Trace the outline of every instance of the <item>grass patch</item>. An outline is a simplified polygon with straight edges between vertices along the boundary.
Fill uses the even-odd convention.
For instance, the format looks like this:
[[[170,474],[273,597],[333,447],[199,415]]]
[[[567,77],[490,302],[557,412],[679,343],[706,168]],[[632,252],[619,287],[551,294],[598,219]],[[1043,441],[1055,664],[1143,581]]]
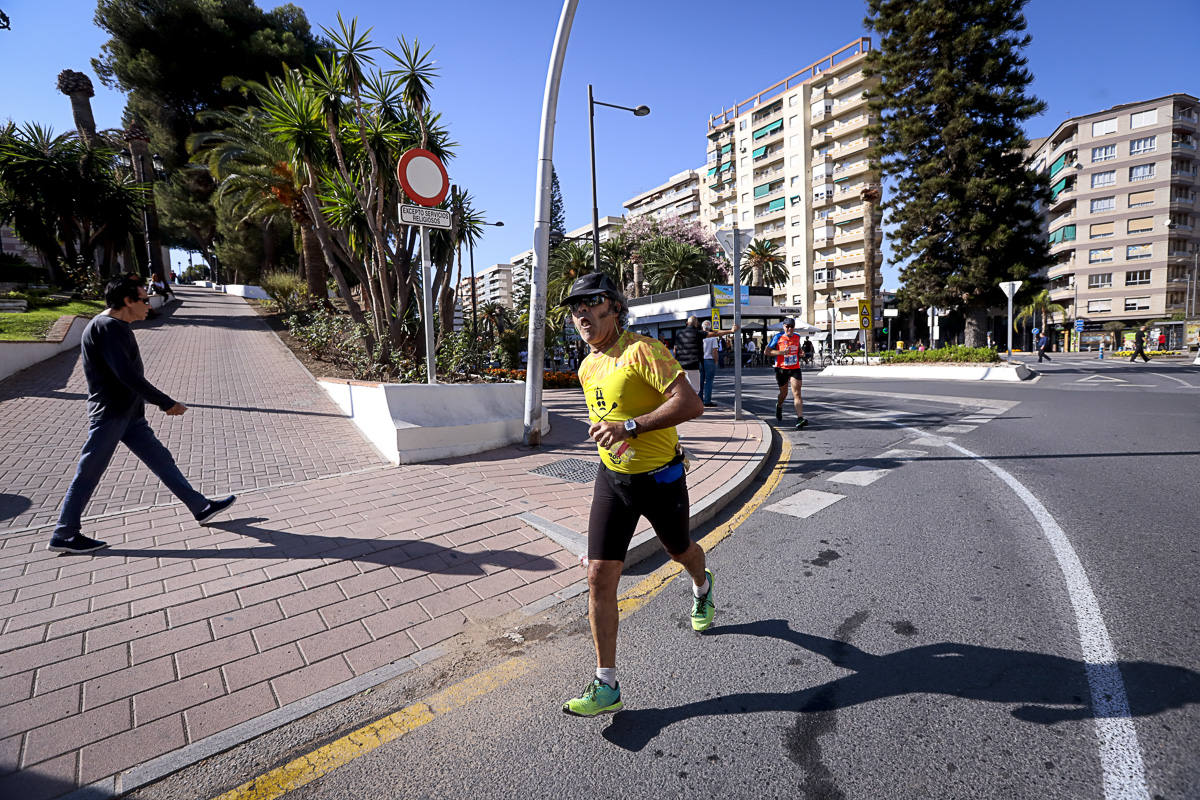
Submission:
[[[0,340],[12,341],[17,340],[43,340],[51,327],[60,316],[69,315],[77,315],[91,317],[104,310],[105,306],[103,301],[78,300],[59,303],[46,303],[23,313],[0,313]]]

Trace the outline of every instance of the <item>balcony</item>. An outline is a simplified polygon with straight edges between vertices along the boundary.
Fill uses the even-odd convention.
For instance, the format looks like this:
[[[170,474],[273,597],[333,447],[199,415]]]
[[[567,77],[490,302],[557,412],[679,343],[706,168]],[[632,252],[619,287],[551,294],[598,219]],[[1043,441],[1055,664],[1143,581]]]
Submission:
[[[865,286],[865,277],[864,272],[858,271],[850,273],[843,273],[839,271],[835,279],[835,287],[839,288],[844,288],[852,286]]]
[[[785,226],[783,222],[782,221],[771,224],[755,225],[755,236],[760,236],[769,235],[783,230]]]
[[[864,130],[868,124],[868,115],[864,113],[858,116],[848,120],[841,122],[834,126],[834,136],[841,137],[857,131]]]
[[[813,241],[814,247],[822,247],[826,246],[832,242],[836,234],[835,228],[831,225],[827,225],[813,229]]]
[[[815,184],[821,184],[828,183],[832,178],[834,167],[830,164],[822,164],[813,168],[812,173],[812,178],[811,182]]]
[[[833,86],[834,92],[841,92],[846,91],[862,83],[864,76],[861,68],[837,78]]]
[[[1172,120],[1173,124],[1185,126],[1185,127],[1196,128],[1200,120],[1194,112],[1190,114],[1186,113],[1178,113],[1172,116]]]
[[[832,115],[834,108],[834,103],[828,99],[823,102],[812,103],[810,118],[812,123],[817,123],[827,118]]]
[[[783,167],[781,164],[780,166],[772,167],[756,171],[753,174],[753,179],[756,183],[761,180],[783,172]]]
[[[829,214],[830,219],[841,222],[863,217],[863,209],[861,203],[848,207],[836,209]]]
[[[785,205],[778,205],[768,204],[760,210],[754,211],[754,217],[756,221],[762,220],[763,221],[783,215],[786,211]]]
[[[870,169],[870,162],[864,158],[858,161],[846,164],[839,164],[834,168],[835,180],[839,180],[844,179],[865,173]]]
[[[1075,142],[1078,129],[1078,124],[1070,124],[1059,132],[1059,138],[1055,139],[1050,142],[1050,147],[1051,151],[1055,151],[1064,146]]]
[[[871,144],[869,139],[865,136],[848,142],[844,142],[837,147],[834,154],[839,157],[844,157],[867,149]]]
[[[831,130],[822,131],[817,129],[813,134],[810,141],[811,146],[816,147],[820,147],[832,143],[834,140],[833,134]]]
[[[752,163],[759,164],[759,163],[766,164],[778,158],[782,158],[783,144],[763,150],[763,148],[756,148],[754,152],[763,151],[758,155],[752,155]]]
[[[835,234],[834,239],[834,243],[840,245],[853,242],[861,242],[864,238],[865,231],[860,227],[852,230],[843,230],[839,229]]]

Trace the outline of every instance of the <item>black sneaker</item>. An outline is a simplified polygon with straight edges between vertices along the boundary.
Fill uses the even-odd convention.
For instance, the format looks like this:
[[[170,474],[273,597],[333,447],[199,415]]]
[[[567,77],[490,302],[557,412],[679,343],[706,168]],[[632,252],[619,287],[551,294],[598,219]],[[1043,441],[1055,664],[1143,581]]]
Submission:
[[[201,525],[207,525],[212,519],[232,505],[236,499],[236,495],[232,495],[218,500],[210,500],[204,509],[199,513],[195,515],[196,521]]]
[[[68,539],[52,539],[47,545],[47,550],[52,552],[69,553],[86,553],[101,549],[108,546],[106,542],[89,538],[81,534],[77,534]]]
[[[775,415],[776,419],[781,422],[783,417],[782,408],[783,408],[781,403],[776,406]]]
[[[799,417],[797,421],[795,427],[796,430],[799,430],[807,426],[809,423],[807,419],[803,417]]]

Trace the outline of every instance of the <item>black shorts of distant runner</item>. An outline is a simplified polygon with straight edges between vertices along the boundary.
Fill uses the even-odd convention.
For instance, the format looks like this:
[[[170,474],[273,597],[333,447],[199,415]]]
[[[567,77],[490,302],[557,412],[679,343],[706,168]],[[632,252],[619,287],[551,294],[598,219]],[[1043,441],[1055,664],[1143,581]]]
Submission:
[[[775,375],[779,388],[788,385],[789,380],[802,381],[802,372],[800,368],[790,369],[786,369],[775,367]]]
[[[681,458],[677,458],[667,465],[649,472],[632,475],[614,472],[601,464],[595,483],[588,528],[588,560],[607,560],[624,561],[639,518],[645,516],[650,522],[664,548],[672,556],[682,555],[690,545],[689,525],[690,515],[685,473]]]

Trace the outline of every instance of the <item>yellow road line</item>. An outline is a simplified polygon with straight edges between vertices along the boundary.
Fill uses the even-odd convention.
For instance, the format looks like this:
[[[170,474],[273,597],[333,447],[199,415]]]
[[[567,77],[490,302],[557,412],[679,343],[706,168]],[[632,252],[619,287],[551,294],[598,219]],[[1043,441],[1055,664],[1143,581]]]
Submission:
[[[379,747],[409,733],[443,715],[503,685],[528,671],[529,664],[522,658],[514,658],[469,678],[429,697],[424,701],[415,703],[250,781],[220,796],[215,800],[272,800],[303,786]]]
[[[780,456],[764,484],[733,517],[710,532],[698,542],[706,553],[726,538],[754,512],[776,488],[789,461],[791,447],[786,437],[782,437]],[[678,562],[669,561],[627,591],[618,599],[619,619],[623,620],[646,604],[684,569]]]
[[[272,800],[303,786],[356,759],[511,681],[529,670],[526,659],[514,658],[478,674],[338,739],[221,795],[213,800]],[[780,457],[764,484],[733,517],[700,540],[699,544],[707,551],[726,538],[758,508],[778,485],[790,456],[790,444],[783,438]],[[623,594],[619,601],[620,618],[624,619],[645,604],[666,586],[683,568],[671,560]]]

